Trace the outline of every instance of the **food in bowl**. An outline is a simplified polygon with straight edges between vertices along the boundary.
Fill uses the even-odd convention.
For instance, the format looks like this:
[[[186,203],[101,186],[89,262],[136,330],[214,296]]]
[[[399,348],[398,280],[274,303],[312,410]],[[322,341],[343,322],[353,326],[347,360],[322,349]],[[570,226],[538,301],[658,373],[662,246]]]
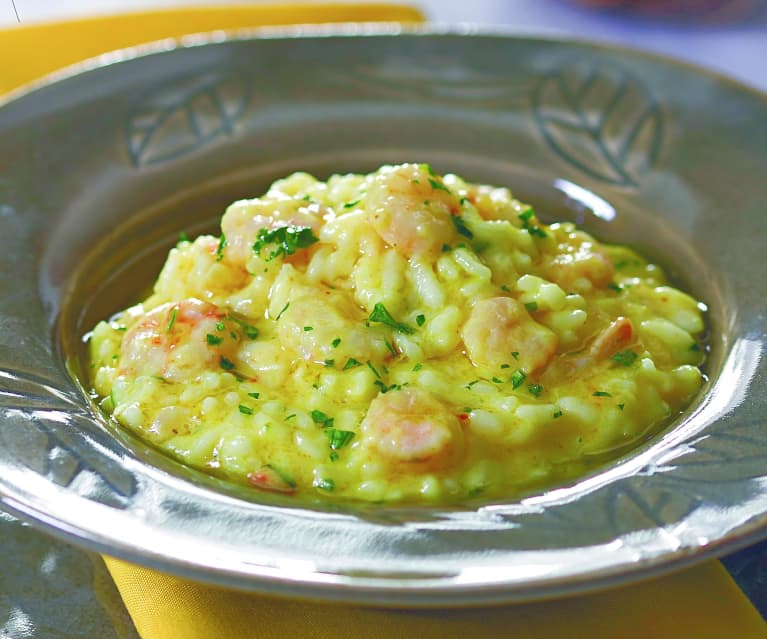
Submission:
[[[625,246],[602,244],[569,222],[543,224],[531,207],[515,199],[508,189],[467,183],[456,175],[438,175],[426,163],[383,167],[368,175],[333,175],[325,183],[301,172],[275,182],[262,197],[234,202],[223,215],[220,237],[183,238],[171,251],[149,298],[97,325],[88,336],[94,396],[118,422],[186,464],[263,490],[387,502],[455,502],[474,497],[509,497],[572,478],[628,450],[684,409],[701,387],[703,305],[668,284],[662,270]]]

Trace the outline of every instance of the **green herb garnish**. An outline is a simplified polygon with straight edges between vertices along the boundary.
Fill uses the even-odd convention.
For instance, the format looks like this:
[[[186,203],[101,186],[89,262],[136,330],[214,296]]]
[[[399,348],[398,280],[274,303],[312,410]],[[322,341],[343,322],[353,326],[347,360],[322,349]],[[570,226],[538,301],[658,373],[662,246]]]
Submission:
[[[349,370],[349,369],[357,367],[361,365],[361,362],[353,358],[349,358],[343,368],[343,370]]]
[[[425,315],[421,314],[419,314],[416,318],[416,324],[420,327],[424,325],[425,321]]]
[[[171,332],[172,329],[175,323],[178,311],[178,307],[174,306],[170,313],[169,320],[167,326],[167,332]]]
[[[278,321],[286,310],[290,307],[290,302],[287,302],[277,315],[274,321]]]
[[[335,363],[334,359],[325,359],[324,362],[324,366],[326,367],[330,367],[330,368],[334,367]]]
[[[553,418],[556,419],[562,417],[563,413],[560,408],[555,413],[554,411]]]
[[[369,321],[381,323],[391,327],[400,332],[406,334],[410,334],[414,333],[414,329],[404,323],[398,322],[394,319],[382,303],[379,302],[375,304],[372,312],[369,317]]]
[[[222,233],[219,243],[216,250],[216,262],[220,262],[224,256],[223,250],[227,247],[228,243],[226,239],[225,234]]]
[[[322,411],[314,409],[316,410],[312,410],[310,414],[312,419],[315,423],[320,424],[324,427],[331,427],[333,424],[334,418],[328,416]]]
[[[221,356],[220,359],[220,367],[225,370],[228,371],[234,370],[235,366],[235,364],[230,360],[223,356]]]
[[[441,190],[446,192],[451,194],[451,192],[445,185],[438,181],[432,178],[429,178],[428,181],[431,187],[435,190]]]
[[[355,437],[355,433],[351,431],[342,430],[334,428],[329,428],[325,431],[329,439],[329,445],[332,450],[339,450],[349,443]]]
[[[612,397],[612,396],[609,392],[603,391],[595,391],[592,395],[596,397]]]
[[[368,367],[378,379],[381,379],[381,376],[376,369],[372,363],[368,360],[366,363]]]
[[[530,393],[531,394],[536,397],[540,397],[541,394],[543,390],[543,386],[539,384],[530,384],[526,387]]]
[[[638,357],[637,353],[631,350],[624,350],[618,352],[611,356],[611,359],[622,365],[627,366],[631,366],[635,362]]]
[[[397,352],[394,346],[388,339],[384,339],[384,342],[387,348],[392,355],[396,356]]]
[[[333,491],[335,487],[335,483],[332,479],[316,478],[313,482],[313,486],[319,489],[327,491]]]
[[[313,330],[313,327],[311,326],[304,326],[303,329],[304,332],[308,332]]]
[[[183,231],[179,233],[178,242],[189,242],[190,240],[186,232]]]
[[[460,216],[454,215],[451,218],[455,227],[457,232],[468,239],[473,239],[474,236],[470,229],[467,227],[463,219]]]
[[[252,398],[257,399],[260,397],[260,393],[258,392],[251,392],[246,394]]]
[[[513,351],[512,353],[511,351],[511,356],[516,360],[520,359],[519,358],[519,352],[517,351]]]
[[[526,378],[526,373],[521,369],[517,369],[512,375],[510,379],[512,384],[512,388],[515,389],[519,388],[523,383]]]
[[[420,371],[423,366],[422,363],[416,363],[412,370],[414,372]]]
[[[256,241],[253,245],[253,249],[256,254],[260,256],[263,249],[270,245],[275,245],[274,249],[270,251],[266,261],[270,261],[275,258],[281,255],[290,255],[295,254],[296,250],[306,248],[319,241],[319,240],[313,233],[312,229],[308,227],[301,227],[288,225],[271,230],[264,228],[259,230]]]
[[[607,284],[607,288],[612,290],[616,292],[620,292],[624,289],[623,288],[622,286],[614,282],[611,282]]]
[[[338,337],[331,341],[331,343],[333,348],[337,348],[340,344],[342,340],[340,339],[342,338]]]
[[[206,334],[206,340],[209,345],[218,345],[222,343],[224,339],[220,337],[209,333],[210,334]]]
[[[536,312],[538,309],[538,305],[537,303],[533,301],[525,304],[525,308],[530,312]]]
[[[243,405],[239,405],[238,408],[240,413],[241,413],[245,415],[252,415],[253,413],[253,409],[247,406]]]
[[[361,202],[361,199],[357,199],[357,200],[345,203],[343,206],[344,209],[347,209],[352,208],[357,205]]]

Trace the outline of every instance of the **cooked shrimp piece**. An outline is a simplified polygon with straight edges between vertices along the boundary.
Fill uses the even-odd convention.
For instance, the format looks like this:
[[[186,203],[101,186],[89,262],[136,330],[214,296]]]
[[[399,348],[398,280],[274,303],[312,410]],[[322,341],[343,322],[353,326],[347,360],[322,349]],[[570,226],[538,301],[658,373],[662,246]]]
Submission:
[[[562,358],[548,369],[544,381],[549,384],[562,383],[574,379],[588,369],[601,364],[620,351],[626,349],[634,341],[635,331],[632,322],[627,317],[618,317],[595,337],[588,349],[579,353]]]
[[[300,228],[310,228],[316,237],[323,222],[323,214],[327,212],[320,204],[291,199],[273,199],[263,198],[259,199],[238,201],[230,206],[222,218],[221,227],[226,240],[226,245],[222,252],[226,260],[244,267],[248,260],[254,253],[253,246],[258,238],[259,231],[263,229],[272,230],[289,226]],[[305,253],[301,252],[294,258],[288,257],[288,259],[302,259]]]
[[[225,312],[214,304],[191,298],[175,303],[167,303],[148,312],[127,330],[122,343],[119,374],[135,377],[145,375],[161,377],[168,381],[178,382],[191,380],[204,370],[221,369],[222,357],[231,362],[237,351],[239,336],[237,324],[228,320]]]
[[[633,340],[635,333],[633,325],[629,318],[619,317],[603,330],[594,340],[589,350],[589,356],[596,361],[602,361],[611,357],[616,353],[626,348]]]
[[[447,406],[428,391],[415,388],[406,388],[378,395],[372,402],[360,428],[364,438],[375,451],[390,461],[411,464],[422,464],[431,468],[443,467],[454,461],[462,453],[463,433],[459,418],[449,410]]]
[[[283,474],[279,473],[275,468],[267,464],[255,471],[247,474],[247,481],[254,487],[273,492],[288,493],[292,493],[296,492],[296,484]]]
[[[451,218],[460,211],[459,200],[436,176],[432,176],[426,165],[405,164],[397,167],[386,167],[377,173],[368,187],[366,201],[373,228],[383,240],[403,256],[408,257],[431,253],[436,254],[440,252],[444,244],[452,242],[456,235],[456,228]]]
[[[560,243],[556,254],[544,263],[544,277],[556,283],[567,292],[587,292],[593,288],[604,288],[613,280],[614,274],[613,264],[595,240],[583,232],[577,231],[567,234],[567,241]]]
[[[330,358],[342,366],[350,357],[360,361],[385,359],[391,355],[386,345],[383,333],[365,325],[365,316],[348,296],[338,291],[326,290],[319,294],[306,294],[291,300],[278,321],[278,333],[281,345],[297,354],[302,359],[322,364]]]
[[[514,364],[514,360],[528,375],[546,367],[557,350],[558,339],[555,333],[532,318],[522,304],[511,298],[505,297],[495,297],[478,301],[473,307],[469,317],[462,330],[462,337],[471,361],[475,366],[496,370],[504,364]]]

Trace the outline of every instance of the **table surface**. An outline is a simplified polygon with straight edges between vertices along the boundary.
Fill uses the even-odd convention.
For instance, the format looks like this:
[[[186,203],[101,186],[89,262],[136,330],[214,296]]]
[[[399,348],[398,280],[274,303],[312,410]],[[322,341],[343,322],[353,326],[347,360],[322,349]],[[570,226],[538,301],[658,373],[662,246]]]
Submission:
[[[760,14],[740,24],[714,24],[693,20],[662,20],[582,9],[564,0],[422,0],[409,3],[419,5],[431,20],[440,24],[475,23],[522,33],[584,38],[655,51],[718,71],[760,90],[767,91],[767,1],[763,2]],[[100,558],[55,540],[0,512],[0,639],[35,637],[58,639],[66,637],[137,638],[132,623]],[[202,0],[79,0],[73,3],[54,0],[0,0],[0,27],[12,27],[19,19],[22,24],[81,17],[90,14],[140,10],[169,6],[211,4]],[[767,618],[767,541],[724,558],[724,564],[764,617]]]

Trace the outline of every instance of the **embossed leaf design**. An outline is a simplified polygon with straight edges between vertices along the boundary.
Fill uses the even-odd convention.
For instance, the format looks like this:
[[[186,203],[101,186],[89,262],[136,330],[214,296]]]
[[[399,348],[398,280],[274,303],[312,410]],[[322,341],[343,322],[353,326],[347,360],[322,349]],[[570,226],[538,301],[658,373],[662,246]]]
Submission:
[[[170,85],[164,85],[144,94],[129,115],[126,125],[126,143],[131,160],[136,167],[162,163],[187,155],[223,135],[231,135],[249,100],[249,83],[243,75],[231,74],[224,75],[209,74],[185,79]]]
[[[544,77],[533,93],[533,109],[539,132],[549,147],[570,165],[591,177],[610,184],[623,187],[637,186],[642,175],[656,161],[663,141],[664,129],[664,116],[662,107],[636,77],[616,66],[597,65],[585,69],[581,64],[565,67]]]
[[[83,497],[122,509],[137,492],[137,483],[133,474],[125,468],[115,447],[115,441],[95,424],[92,416],[83,410],[76,398],[66,391],[55,387],[52,382],[22,371],[0,370],[0,444],[23,465],[63,487],[67,487]]]

